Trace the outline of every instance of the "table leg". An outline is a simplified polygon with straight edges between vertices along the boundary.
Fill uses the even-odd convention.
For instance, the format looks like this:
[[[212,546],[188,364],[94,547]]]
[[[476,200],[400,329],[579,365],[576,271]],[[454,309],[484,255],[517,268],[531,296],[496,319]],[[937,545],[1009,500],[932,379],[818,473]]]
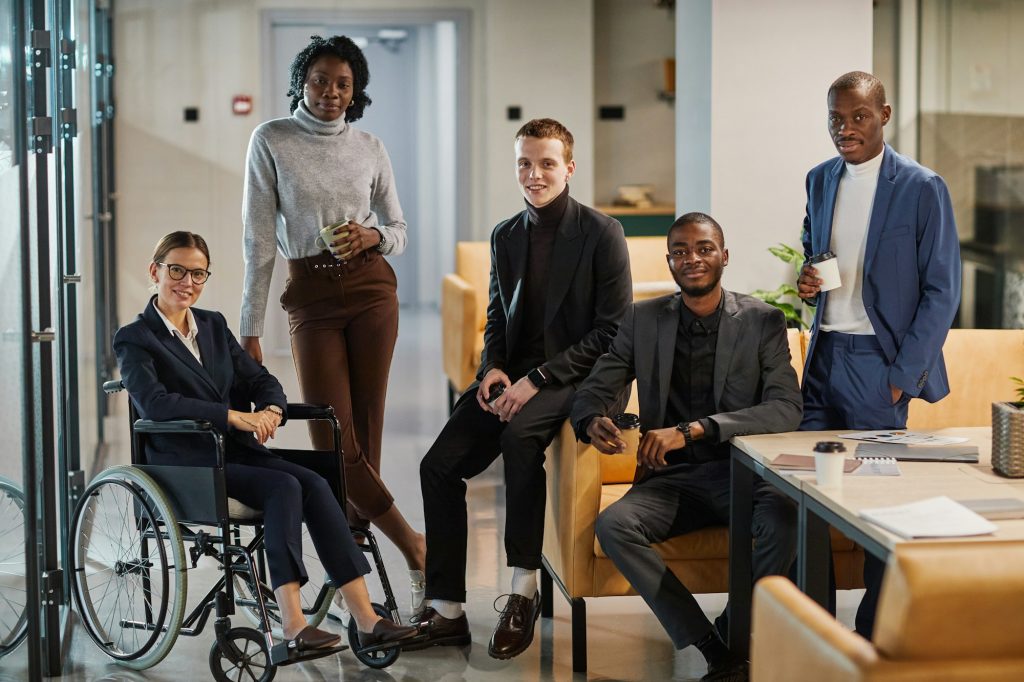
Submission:
[[[749,657],[752,596],[752,529],[754,472],[740,460],[745,455],[734,446],[730,446],[731,456],[731,477],[729,551],[729,647],[735,654],[745,658]]]
[[[830,547],[829,526],[821,517],[811,511],[806,501],[799,505],[798,530],[799,534],[798,549],[798,585],[803,592],[824,608],[828,609],[830,593],[829,574]]]

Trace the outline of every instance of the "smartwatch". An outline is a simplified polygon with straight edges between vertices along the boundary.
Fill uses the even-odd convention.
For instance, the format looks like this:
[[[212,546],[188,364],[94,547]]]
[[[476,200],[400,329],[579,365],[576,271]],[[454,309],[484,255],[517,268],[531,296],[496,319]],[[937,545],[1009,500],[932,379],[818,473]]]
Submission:
[[[538,366],[529,372],[527,375],[528,380],[532,383],[535,388],[539,390],[550,382],[550,380],[544,373],[542,369]]]

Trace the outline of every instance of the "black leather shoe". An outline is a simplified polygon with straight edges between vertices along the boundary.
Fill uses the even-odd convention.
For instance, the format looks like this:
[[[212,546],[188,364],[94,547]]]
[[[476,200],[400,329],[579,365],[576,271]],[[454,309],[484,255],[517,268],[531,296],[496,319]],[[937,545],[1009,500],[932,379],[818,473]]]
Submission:
[[[540,596],[539,591],[532,599],[516,594],[511,594],[499,617],[498,622],[489,644],[488,652],[491,657],[502,660],[513,658],[527,649],[532,642],[535,624],[540,612]]]
[[[701,678],[702,682],[749,682],[749,665],[746,661],[740,660],[733,660],[719,666],[710,666],[707,674]]]
[[[377,647],[387,644],[398,644],[419,634],[419,629],[414,626],[406,626],[397,624],[387,618],[383,618],[375,624],[372,633],[359,631],[358,637],[361,650],[371,647]]]
[[[289,648],[299,651],[307,651],[315,649],[325,648],[333,646],[339,642],[341,638],[338,634],[324,631],[312,626],[306,626],[289,643]]]
[[[418,621],[419,627],[426,635],[424,639],[416,641],[403,647],[403,651],[414,651],[428,648],[434,646],[462,646],[469,645],[472,641],[465,612],[455,619],[449,619],[442,616],[432,607],[427,607]]]

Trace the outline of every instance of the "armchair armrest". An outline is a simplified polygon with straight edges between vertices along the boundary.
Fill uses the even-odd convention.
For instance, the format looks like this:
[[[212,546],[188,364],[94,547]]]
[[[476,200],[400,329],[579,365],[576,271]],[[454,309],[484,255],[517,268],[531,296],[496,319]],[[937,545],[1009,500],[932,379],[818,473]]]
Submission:
[[[600,506],[601,492],[601,454],[592,446],[578,442],[570,424],[567,420],[548,448],[545,466],[547,470],[547,510],[543,553],[551,568],[559,577],[572,596],[591,596],[593,591],[595,558],[594,552],[595,524]]]
[[[781,682],[800,679],[842,682],[865,679],[869,669],[878,665],[881,660],[871,644],[858,635],[848,630],[827,612],[805,595],[789,580],[780,576],[770,576],[759,581],[755,589],[751,657],[751,676],[759,682]]]
[[[453,387],[459,391],[465,390],[475,378],[479,358],[474,358],[476,341],[480,333],[477,323],[477,293],[465,279],[456,274],[447,274],[442,281],[442,296],[441,300],[443,369]]]

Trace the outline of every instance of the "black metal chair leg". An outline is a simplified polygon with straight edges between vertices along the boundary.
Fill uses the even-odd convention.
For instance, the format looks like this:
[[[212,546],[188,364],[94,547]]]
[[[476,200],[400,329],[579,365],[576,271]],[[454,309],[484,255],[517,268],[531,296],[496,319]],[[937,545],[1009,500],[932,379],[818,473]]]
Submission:
[[[542,566],[541,571],[541,616],[545,618],[551,618],[553,615],[553,592],[554,586],[552,577],[546,567]]]
[[[586,615],[586,606],[583,598],[574,598],[570,601],[571,609],[572,649],[572,671],[585,673],[587,669],[587,638]]]

